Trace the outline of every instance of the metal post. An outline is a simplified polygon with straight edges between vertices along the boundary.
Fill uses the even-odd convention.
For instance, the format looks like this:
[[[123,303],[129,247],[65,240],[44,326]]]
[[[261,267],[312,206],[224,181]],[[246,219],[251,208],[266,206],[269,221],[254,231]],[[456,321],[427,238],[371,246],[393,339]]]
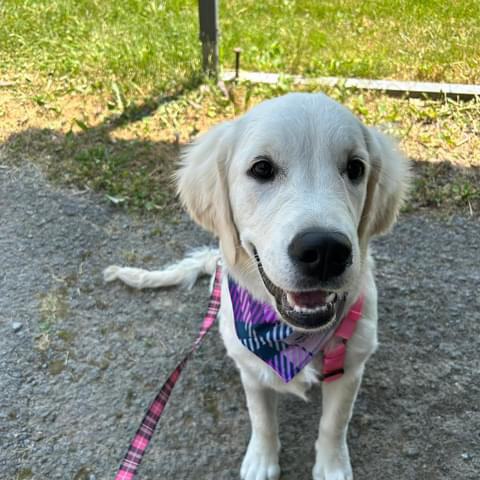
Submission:
[[[210,75],[216,77],[218,72],[218,9],[217,0],[199,0],[199,13],[200,35],[200,39],[202,43],[203,59],[203,70]]]
[[[237,47],[234,49],[235,55],[235,80],[236,82],[239,78],[240,72],[240,57],[242,50],[241,48]]]

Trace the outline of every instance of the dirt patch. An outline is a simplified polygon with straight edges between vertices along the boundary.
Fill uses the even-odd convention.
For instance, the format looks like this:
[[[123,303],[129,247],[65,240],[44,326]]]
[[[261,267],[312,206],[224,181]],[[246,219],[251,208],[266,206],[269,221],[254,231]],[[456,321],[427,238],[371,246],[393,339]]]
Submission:
[[[121,97],[78,94],[39,97],[29,93],[7,89],[0,99],[0,140],[4,141],[2,162],[20,162],[27,160],[40,166],[50,179],[60,184],[106,193],[112,202],[143,211],[154,211],[168,218],[176,208],[174,188],[171,179],[177,163],[181,147],[214,124],[224,120],[231,120],[262,100],[292,91],[291,85],[266,86],[244,84],[206,85],[169,96],[153,96],[127,104]],[[348,107],[368,124],[377,126],[399,139],[400,147],[413,161],[414,182],[409,209],[439,208],[450,213],[457,211],[467,215],[478,216],[480,209],[480,102],[431,101],[426,99],[395,99],[375,93],[361,93],[337,87],[326,92]]]

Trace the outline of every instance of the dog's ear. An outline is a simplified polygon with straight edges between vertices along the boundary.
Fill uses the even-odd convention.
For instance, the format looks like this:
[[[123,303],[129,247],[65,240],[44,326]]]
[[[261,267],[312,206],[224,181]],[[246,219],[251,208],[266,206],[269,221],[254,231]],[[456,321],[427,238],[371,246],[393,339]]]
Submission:
[[[409,161],[398,152],[390,139],[376,130],[362,125],[364,136],[369,154],[371,165],[367,186],[367,194],[358,230],[359,237],[364,244],[368,243],[368,239],[372,236],[388,231],[395,221],[406,195],[409,181]]]
[[[229,161],[229,156],[232,146],[232,123],[223,123],[213,128],[205,134],[201,135],[194,143],[186,148],[182,156],[181,165],[176,174],[177,190],[181,201],[194,221],[218,237],[223,252],[228,262],[232,265],[236,263],[239,244],[239,238],[233,219],[229,197],[227,176]]]

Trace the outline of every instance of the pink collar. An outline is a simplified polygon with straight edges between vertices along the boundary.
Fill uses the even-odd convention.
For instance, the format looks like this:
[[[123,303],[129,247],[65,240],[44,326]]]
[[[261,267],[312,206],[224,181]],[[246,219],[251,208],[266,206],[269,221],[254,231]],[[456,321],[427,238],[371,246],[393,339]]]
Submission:
[[[331,382],[341,377],[344,372],[344,361],[346,350],[346,346],[348,339],[352,336],[355,329],[356,323],[361,317],[364,303],[364,296],[362,293],[354,304],[343,318],[334,335],[323,350],[323,357],[322,380],[326,382]]]

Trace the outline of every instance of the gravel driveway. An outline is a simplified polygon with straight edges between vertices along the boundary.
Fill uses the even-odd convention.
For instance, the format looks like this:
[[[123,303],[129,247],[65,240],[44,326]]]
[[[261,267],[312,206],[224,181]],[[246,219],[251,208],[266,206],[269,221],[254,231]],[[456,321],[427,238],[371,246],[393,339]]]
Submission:
[[[92,480],[112,479],[126,446],[153,394],[194,340],[207,300],[207,279],[200,281],[193,290],[135,291],[119,283],[103,284],[100,271],[112,262],[154,268],[181,257],[190,248],[214,241],[185,218],[177,224],[148,221],[129,215],[105,203],[100,196],[60,190],[49,185],[32,167],[0,168],[0,478],[9,480],[44,479]],[[375,241],[380,299],[380,349],[369,362],[350,428],[349,441],[356,480],[405,479],[480,479],[480,222],[457,215],[446,221],[424,213],[403,216],[391,234]],[[250,431],[241,384],[232,362],[227,358],[215,327],[189,365],[175,390],[137,479],[236,479]],[[315,389],[308,404],[294,397],[283,397],[280,406],[283,480],[309,479],[314,457],[314,441],[320,413],[320,390]]]

